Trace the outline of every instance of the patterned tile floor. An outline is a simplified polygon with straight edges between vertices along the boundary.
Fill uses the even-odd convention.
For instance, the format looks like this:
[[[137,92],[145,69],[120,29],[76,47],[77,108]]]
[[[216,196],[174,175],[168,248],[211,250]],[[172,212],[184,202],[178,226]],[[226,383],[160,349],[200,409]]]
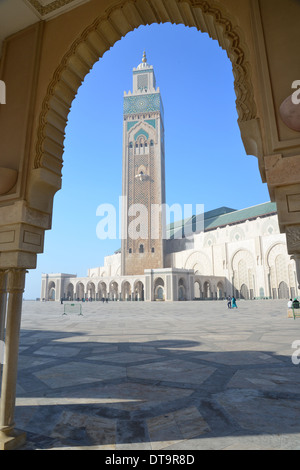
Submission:
[[[75,314],[62,315],[64,307],[59,303],[45,303],[24,301],[23,308],[20,347],[16,417],[16,427],[27,432],[27,442],[22,450],[39,449],[181,450],[222,449],[300,449],[300,365],[294,365],[291,358],[293,352],[292,343],[300,338],[300,322],[286,317],[286,301],[240,301],[237,310],[228,310],[225,301],[209,302],[135,303],[115,302],[104,304],[96,302],[83,304],[82,317]]]

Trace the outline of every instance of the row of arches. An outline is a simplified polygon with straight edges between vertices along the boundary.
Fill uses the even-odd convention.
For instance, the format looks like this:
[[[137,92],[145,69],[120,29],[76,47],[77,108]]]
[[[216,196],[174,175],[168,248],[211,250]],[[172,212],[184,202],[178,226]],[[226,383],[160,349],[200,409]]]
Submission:
[[[165,300],[166,298],[166,294],[165,281],[160,277],[159,277],[155,279],[154,284],[154,300],[159,301]],[[186,300],[189,298],[188,287],[187,283],[185,278],[181,277],[177,280],[177,300],[184,301],[182,300]]]
[[[261,287],[255,290],[255,279],[252,284],[247,281],[239,283],[238,280],[233,278],[231,286],[227,287],[228,292],[226,292],[225,282],[219,281],[217,283],[212,279],[202,280],[194,279],[194,295],[190,296],[189,288],[184,278],[180,278],[177,283],[177,300],[184,300],[192,299],[199,300],[218,300],[233,294],[236,298],[241,299],[250,300],[256,298],[263,298],[284,299],[293,298],[298,294],[294,283],[292,285],[284,280],[278,280],[276,286],[271,288],[270,274],[269,277],[269,288]],[[79,280],[76,284],[69,282],[61,293],[61,298],[68,300],[83,300],[81,299],[96,300],[106,299],[113,300],[145,300],[144,283],[141,281],[136,281],[133,285],[127,280],[120,283],[116,281],[107,282],[101,281],[97,284],[91,281],[85,283]],[[159,277],[154,281],[152,300],[166,300],[166,294],[165,281]],[[57,286],[55,281],[50,281],[48,285],[47,300],[59,300],[56,295]]]
[[[195,273],[202,275],[209,275],[212,271],[212,261],[208,254],[200,250],[192,252],[187,258],[183,264],[185,269],[194,269]],[[280,242],[270,246],[264,255],[258,255],[261,259],[260,262],[267,267],[270,268],[275,264],[277,256],[281,255],[282,265],[286,264],[290,262],[290,257],[287,252],[286,244]],[[252,269],[257,262],[253,252],[246,248],[240,248],[226,262],[230,270],[234,271],[238,263],[242,260],[248,264]],[[209,244],[212,238],[212,237],[210,236]]]
[[[48,283],[46,300],[59,300],[58,296],[61,291],[61,299],[72,301],[75,300],[101,300],[103,299],[128,301],[133,300],[145,300],[144,282],[136,279],[133,283],[127,280],[120,281],[115,279],[110,281],[101,280],[97,283],[92,280],[84,281],[85,280],[71,281],[67,281],[63,288],[59,280],[52,280]],[[167,291],[165,281],[162,277],[156,277],[153,283],[151,299],[165,301],[167,297]],[[179,300],[186,300],[190,298],[189,286],[187,281],[184,277],[180,277],[177,281],[177,292],[176,298]],[[207,282],[204,286],[207,293],[205,297],[209,298],[210,289]],[[221,291],[224,291],[222,286]]]
[[[132,148],[139,149],[145,148],[145,150],[148,146],[153,147],[154,145],[154,141],[151,139],[148,144],[148,142],[144,137],[140,137],[134,144],[131,140],[129,143],[129,148],[132,149]]]
[[[195,300],[206,299],[221,299],[225,297],[226,295],[224,283],[220,281],[219,281],[216,286],[211,280],[206,280],[202,282],[198,279],[196,279],[194,283],[194,296]]]
[[[232,286],[227,293],[224,282],[218,281],[217,283],[210,279],[202,280],[196,278],[194,282],[194,294],[193,298],[196,300],[217,300],[225,298],[228,295],[234,294],[236,298],[240,299],[251,300],[258,296],[262,298],[269,297],[276,299],[281,299],[294,298],[297,293],[295,287],[284,280],[279,280],[277,286],[272,288],[269,285],[269,291],[263,287],[260,287],[258,293],[247,281],[239,284],[233,279]],[[107,282],[101,281],[97,284],[91,281],[85,283],[79,280],[76,284],[69,282],[65,287],[64,292],[61,293],[61,297],[66,300],[80,300],[84,299],[93,300],[109,299],[110,300],[139,301],[145,299],[144,284],[140,279],[132,284],[126,280],[120,283],[116,281]],[[166,292],[164,280],[160,277],[155,279],[153,289],[153,300],[166,300]],[[189,298],[188,287],[184,278],[180,278],[177,283],[177,300],[186,300]],[[50,281],[48,285],[48,300],[57,300],[56,293],[57,286],[55,281]]]
[[[197,300],[218,299],[222,299],[227,297],[227,295],[232,294],[232,292],[227,293],[224,289],[224,284],[219,281],[216,287],[211,281],[206,281],[202,284],[198,279],[194,283],[194,299]],[[294,298],[296,294],[294,287],[289,287],[286,281],[281,281],[276,288],[273,288],[269,297],[271,297],[274,299],[283,299]],[[243,283],[238,287],[233,285],[233,294],[234,294],[237,299],[250,300],[255,299],[255,292],[253,288],[250,288],[248,284]],[[262,286],[259,290],[258,297],[264,298],[267,294]]]
[[[268,295],[263,287],[260,287],[258,297],[263,298],[269,297],[273,299],[285,299],[294,298],[296,295],[296,291],[295,287],[290,287],[285,281],[281,281],[278,285],[271,290]],[[246,284],[242,284],[239,289],[234,288],[234,293],[235,297],[239,299],[250,300],[255,298],[254,291]]]
[[[223,262],[224,275],[232,285],[232,292],[238,298],[247,299],[251,299],[255,297],[266,297],[275,299],[295,297],[297,294],[297,282],[295,261],[291,259],[287,252],[286,245],[280,242],[272,246],[266,251],[264,255],[257,252],[255,257],[254,253],[246,249],[240,249],[227,261],[224,257]],[[200,251],[194,251],[187,259],[185,263],[185,269],[193,269],[196,275],[209,277],[212,270],[212,262],[208,255]],[[221,298],[219,291],[225,296],[224,287],[220,285],[213,288],[210,284],[208,280],[206,285],[195,284],[195,298]]]
[[[68,300],[84,299],[93,300],[109,299],[110,300],[144,300],[144,285],[142,281],[138,280],[132,285],[129,281],[124,281],[121,283],[113,280],[109,282],[101,281],[96,284],[92,281],[88,281],[86,285],[80,281],[74,284],[70,282],[66,287],[64,297]]]

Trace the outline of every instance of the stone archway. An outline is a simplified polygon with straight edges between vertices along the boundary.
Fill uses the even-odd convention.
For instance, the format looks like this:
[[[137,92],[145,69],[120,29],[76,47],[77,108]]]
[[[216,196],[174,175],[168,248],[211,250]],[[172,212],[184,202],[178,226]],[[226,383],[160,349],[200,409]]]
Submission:
[[[85,296],[85,292],[84,285],[82,282],[78,282],[76,285],[76,299],[82,300]]]
[[[286,298],[291,295],[295,296],[297,286],[296,285],[296,268],[294,260],[290,258],[283,243],[276,243],[270,247],[266,255],[266,260],[269,270],[269,274],[268,278],[269,284],[270,296],[274,298]],[[285,293],[290,291],[290,294]]]
[[[212,275],[213,270],[212,269],[212,265],[211,261],[208,256],[208,255],[201,251],[194,251],[194,252],[190,254],[186,260],[184,265],[185,269],[194,269],[195,274],[202,275]]]
[[[154,284],[154,300],[161,300],[159,301],[165,300],[165,293],[164,280],[160,277],[159,277],[155,279]]]
[[[217,299],[223,299],[221,298],[225,297],[224,285],[223,284],[220,280],[217,284]]]
[[[143,301],[144,299],[144,284],[142,281],[138,280],[134,282],[134,296],[135,300],[139,301]]]
[[[212,294],[211,285],[209,281],[205,281],[203,285],[203,291],[204,299],[210,299],[212,298]]]
[[[193,2],[174,0],[171,7],[157,8],[156,2],[152,0],[141,2],[135,2],[123,0],[118,5],[108,9],[106,15],[96,18],[93,23],[87,26],[79,37],[75,40],[58,65],[48,86],[42,105],[39,117],[33,167],[31,171],[28,195],[30,205],[35,208],[40,209],[47,207],[47,213],[52,206],[52,202],[55,192],[61,188],[61,175],[64,135],[67,119],[71,104],[83,80],[94,64],[113,44],[138,26],[169,22],[197,28],[201,32],[207,32],[212,39],[218,40],[221,48],[225,49],[232,64],[236,97],[236,105],[242,138],[247,152],[256,155],[256,149],[261,147],[261,142],[254,143],[253,131],[255,127],[255,137],[260,141],[260,134],[250,70],[250,58],[243,32],[238,28],[236,18],[226,10],[221,2],[217,0],[212,6],[206,1]]]
[[[240,293],[240,298],[245,300],[249,300],[249,290],[247,285],[246,284],[242,284],[241,286]]]
[[[48,287],[48,294],[47,296],[49,301],[55,301],[56,299],[56,285],[54,281],[50,281]]]
[[[184,279],[182,278],[180,278],[178,282],[178,300],[186,300],[187,293],[186,290],[186,284]]]
[[[98,284],[98,299],[101,300],[106,299],[107,295],[107,287],[105,282],[101,281]]]
[[[279,284],[278,289],[278,299],[286,299],[290,298],[290,294],[288,286],[286,282],[285,281],[281,281]]]
[[[115,281],[111,281],[109,287],[109,295],[110,299],[115,301],[119,300],[119,286],[117,282]]]
[[[201,298],[202,291],[201,290],[201,284],[200,280],[196,279],[195,278],[194,285],[194,299],[196,300],[200,300]]]
[[[127,301],[131,301],[131,296],[132,298],[131,291],[131,285],[129,281],[123,281],[121,288],[121,292],[122,300]]]
[[[259,118],[266,121],[264,128],[264,146],[262,142],[260,122],[257,116],[250,70],[250,60],[243,32],[237,25],[243,26],[243,16],[235,20],[235,13],[229,14],[220,0],[214,0],[213,5],[209,1],[197,0],[158,2],[154,0],[124,0],[117,3],[108,0],[104,8],[101,2],[90,2],[87,8],[92,4],[101,4],[101,14],[87,27],[83,23],[86,19],[70,25],[77,31],[84,29],[79,38],[75,39],[69,35],[66,41],[68,52],[58,52],[61,61],[54,71],[55,64],[40,70],[39,53],[53,47],[50,37],[45,34],[45,45],[42,40],[32,55],[36,55],[34,67],[30,100],[32,106],[26,110],[24,141],[24,155],[32,155],[34,162],[27,162],[22,168],[19,184],[24,189],[17,194],[24,207],[14,210],[13,229],[4,234],[5,243],[14,239],[14,247],[1,257],[2,269],[10,268],[9,276],[15,279],[8,291],[11,297],[21,296],[24,282],[25,269],[34,267],[37,252],[42,252],[44,230],[51,227],[51,219],[53,196],[60,189],[64,133],[70,106],[83,79],[95,62],[100,57],[122,37],[142,24],[170,22],[195,27],[200,31],[206,32],[226,50],[233,67],[240,128],[247,154],[263,157],[266,149],[267,169],[266,180],[271,187],[273,200],[284,201],[278,215],[282,221],[281,231],[286,231],[290,252],[300,256],[299,241],[299,204],[292,187],[289,195],[285,189],[291,185],[291,176],[295,184],[299,184],[299,167],[297,151],[289,151],[296,148],[295,142],[280,137],[273,128],[277,126],[274,100],[264,97],[264,89],[271,93],[269,84],[277,85],[274,77],[269,76],[267,52],[263,46],[258,60],[256,82],[262,81],[264,86],[258,86],[257,97],[268,116],[263,115]],[[6,396],[1,399],[6,412],[3,420],[5,431],[9,435],[12,424],[13,408],[12,404],[16,380],[13,374]],[[250,6],[256,11],[251,10],[253,23],[253,44],[249,36],[251,49],[257,52],[259,44],[256,34],[257,25],[255,19],[259,18],[259,2],[252,1]],[[15,371],[17,362],[17,347],[11,347],[10,362],[4,369]],[[35,86],[40,79],[42,84],[38,92],[43,103],[35,105]],[[43,81],[51,79],[44,97]],[[21,225],[30,221],[31,233]],[[11,338],[19,332],[12,328]],[[293,166],[297,171],[289,171]],[[280,194],[275,193],[280,186]],[[28,173],[29,177],[28,185],[26,177]],[[18,281],[18,293],[15,287]],[[30,244],[32,251],[27,250]],[[32,142],[36,152],[31,147]]]
[[[95,284],[91,281],[90,281],[87,283],[86,292],[88,300],[95,300],[96,296],[96,291]]]
[[[255,262],[253,256],[249,250],[241,248],[234,253],[231,260],[231,268],[233,276],[232,281],[236,297],[245,296],[252,299],[255,294],[254,283],[253,279],[256,272],[255,269]],[[242,286],[244,287],[242,292]]]
[[[74,285],[71,283],[70,282],[67,286],[66,292],[66,296],[67,300],[73,300],[74,298]]]

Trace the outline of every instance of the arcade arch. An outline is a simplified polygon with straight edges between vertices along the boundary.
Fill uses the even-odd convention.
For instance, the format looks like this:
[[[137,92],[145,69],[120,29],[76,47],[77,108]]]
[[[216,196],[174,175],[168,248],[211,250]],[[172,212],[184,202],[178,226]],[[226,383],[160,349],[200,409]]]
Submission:
[[[132,291],[130,282],[128,281],[123,281],[122,284],[121,288],[121,292],[122,300],[126,301],[130,301],[131,299],[131,291]]]
[[[159,277],[155,279],[154,284],[154,300],[165,300],[164,281],[161,277]]]
[[[182,278],[181,277],[178,281],[178,300],[186,300],[186,283],[184,279]]]
[[[95,300],[96,298],[96,290],[94,282],[90,281],[89,281],[86,288],[87,298],[90,300]]]
[[[85,291],[84,284],[82,282],[78,282],[76,285],[76,299],[82,300],[81,299],[85,298]]]
[[[70,282],[67,286],[66,291],[66,296],[67,300],[74,300],[74,285],[71,283]]]
[[[211,285],[209,281],[205,281],[203,285],[203,293],[204,299],[211,299],[212,297],[212,289]]]
[[[234,291],[237,298],[247,298],[247,299],[255,297],[255,287],[254,283],[255,267],[255,263],[252,254],[248,250],[244,249],[240,249],[233,255],[231,263],[233,282]]]
[[[281,298],[294,298],[297,292],[296,277],[296,270],[295,261],[288,256],[285,245],[281,243],[278,243],[270,247],[266,257],[267,264],[269,268],[269,276],[268,276],[270,296],[274,299]],[[290,289],[287,287],[290,286]]]
[[[281,281],[279,284],[278,289],[278,298],[281,299],[286,299],[290,298],[289,289],[287,283],[285,281]]]
[[[249,292],[248,288],[246,284],[242,284],[241,286],[240,293],[240,298],[246,300],[250,299],[249,298]]]
[[[54,301],[56,298],[56,285],[54,281],[50,281],[48,287],[48,300],[50,300]]]
[[[201,286],[201,282],[196,277],[194,284],[194,299],[197,300],[201,299],[202,295]]]
[[[107,286],[105,282],[101,281],[98,284],[98,299],[106,299],[107,297]]]
[[[220,280],[217,284],[217,299],[221,299],[225,296],[224,285]]]
[[[134,300],[136,300],[140,301],[144,300],[144,285],[142,281],[138,280],[136,280],[134,284]]]
[[[118,300],[119,298],[119,286],[117,282],[115,281],[111,281],[109,287],[109,296],[111,300]]]

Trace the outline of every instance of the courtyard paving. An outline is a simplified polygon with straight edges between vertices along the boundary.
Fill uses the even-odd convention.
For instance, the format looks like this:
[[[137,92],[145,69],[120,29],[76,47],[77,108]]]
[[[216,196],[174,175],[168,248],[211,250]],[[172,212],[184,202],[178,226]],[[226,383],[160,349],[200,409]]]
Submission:
[[[63,315],[64,304],[24,301],[21,331],[17,399],[15,418],[17,428],[27,432],[27,442],[23,450],[41,449],[154,450],[152,451],[227,449],[300,449],[300,365],[292,363],[293,342],[300,339],[300,319],[287,318],[286,301],[240,301],[237,309],[228,310],[225,301],[155,303],[137,302],[91,302],[82,304],[82,316],[75,313]]]

